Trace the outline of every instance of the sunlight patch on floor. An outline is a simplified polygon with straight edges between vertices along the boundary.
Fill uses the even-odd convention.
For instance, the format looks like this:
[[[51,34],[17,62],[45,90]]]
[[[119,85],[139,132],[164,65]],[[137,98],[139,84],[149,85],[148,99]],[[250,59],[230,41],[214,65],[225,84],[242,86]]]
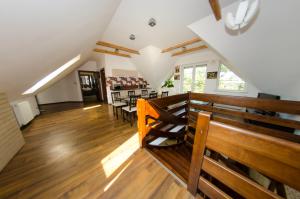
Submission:
[[[130,138],[117,148],[108,155],[103,159],[101,161],[106,177],[108,177],[116,171],[133,153],[137,151],[139,147],[138,134],[136,133]]]
[[[83,108],[83,110],[87,110],[99,107],[101,107],[101,105],[93,105],[95,106],[91,106]]]
[[[108,190],[113,184],[120,176],[128,167],[132,162],[131,160],[128,164],[127,162],[127,164],[114,178],[105,186],[104,191],[104,192]]]

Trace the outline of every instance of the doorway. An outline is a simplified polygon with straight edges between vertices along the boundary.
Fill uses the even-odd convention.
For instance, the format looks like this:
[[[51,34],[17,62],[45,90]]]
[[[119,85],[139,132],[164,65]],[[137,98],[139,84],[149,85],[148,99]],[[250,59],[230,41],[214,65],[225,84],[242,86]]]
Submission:
[[[103,101],[101,89],[100,78],[100,74],[99,72],[87,71],[78,71],[79,76],[80,84],[83,100],[83,101],[85,104],[101,102]]]
[[[102,88],[102,98],[105,103],[107,103],[107,95],[106,84],[106,80],[105,71],[103,67],[100,71],[101,86]]]

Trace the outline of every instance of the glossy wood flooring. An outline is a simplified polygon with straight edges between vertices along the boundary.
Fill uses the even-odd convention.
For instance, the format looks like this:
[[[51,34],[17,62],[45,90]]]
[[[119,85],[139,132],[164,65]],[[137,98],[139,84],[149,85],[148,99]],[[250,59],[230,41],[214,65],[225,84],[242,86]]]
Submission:
[[[130,127],[130,123],[124,123],[120,120],[115,120],[112,115],[112,110],[108,105],[103,105],[86,110],[78,109],[44,115],[37,118],[29,127],[24,130],[26,144],[21,150],[0,174],[0,198],[81,198],[115,198],[119,199],[154,198],[178,198],[183,199],[192,197],[181,184],[180,184],[157,163],[146,151],[138,148],[138,141],[136,133],[136,127]]]

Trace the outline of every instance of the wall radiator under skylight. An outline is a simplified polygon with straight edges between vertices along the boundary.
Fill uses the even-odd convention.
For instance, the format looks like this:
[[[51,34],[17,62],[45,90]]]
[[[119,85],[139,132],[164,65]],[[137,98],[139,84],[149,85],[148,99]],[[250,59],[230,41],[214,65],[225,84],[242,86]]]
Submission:
[[[24,101],[17,103],[13,105],[14,110],[19,124],[21,126],[28,124],[34,117],[34,115],[32,111],[31,106],[28,101]]]

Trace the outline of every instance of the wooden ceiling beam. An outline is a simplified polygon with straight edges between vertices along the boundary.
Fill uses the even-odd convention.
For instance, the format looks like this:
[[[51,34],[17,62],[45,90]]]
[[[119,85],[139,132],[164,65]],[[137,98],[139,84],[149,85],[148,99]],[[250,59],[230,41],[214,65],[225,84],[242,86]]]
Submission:
[[[172,56],[176,56],[185,54],[197,51],[208,48],[207,46],[203,45],[201,46],[200,46],[184,50],[177,52],[172,54]]]
[[[100,45],[106,47],[117,49],[123,51],[130,53],[137,54],[139,55],[140,53],[136,50],[135,50],[121,46],[106,42],[100,41],[99,41],[95,44]]]
[[[220,5],[219,0],[209,0],[209,2],[215,17],[218,22],[222,17],[221,14],[221,9]]]
[[[102,53],[107,54],[118,56],[130,58],[132,57],[128,54],[121,53],[117,51],[113,52],[115,51],[111,51],[103,49],[94,49],[94,52]]]
[[[179,44],[173,46],[162,50],[162,53],[168,52],[179,48],[185,47],[192,44],[202,41],[202,39],[198,38],[194,38],[190,40]]]

